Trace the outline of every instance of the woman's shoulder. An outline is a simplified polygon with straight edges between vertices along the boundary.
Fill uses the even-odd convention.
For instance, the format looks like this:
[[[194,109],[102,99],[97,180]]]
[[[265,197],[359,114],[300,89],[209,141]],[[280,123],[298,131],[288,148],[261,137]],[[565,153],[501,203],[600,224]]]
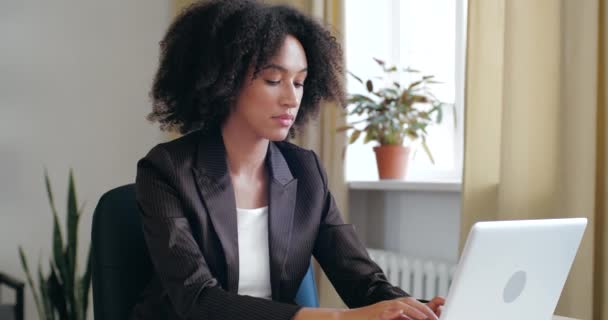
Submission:
[[[160,143],[153,147],[146,155],[143,159],[156,159],[161,158],[170,159],[171,162],[183,162],[194,157],[201,138],[201,131],[194,131],[168,141]]]

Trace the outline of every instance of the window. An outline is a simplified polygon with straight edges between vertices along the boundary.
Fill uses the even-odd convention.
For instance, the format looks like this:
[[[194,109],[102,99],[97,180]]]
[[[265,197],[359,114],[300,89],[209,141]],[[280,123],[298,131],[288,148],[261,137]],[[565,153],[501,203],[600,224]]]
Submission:
[[[440,125],[429,126],[427,142],[435,161],[434,166],[421,147],[415,145],[413,150],[414,154],[409,163],[407,181],[461,181],[464,116],[464,63],[466,11],[466,0],[376,0],[372,3],[367,1],[347,0],[345,4],[345,53],[347,70],[364,79],[382,75],[382,71],[372,58],[384,59],[388,64],[420,70],[425,75],[430,74],[443,83],[432,86],[433,91],[438,98],[449,105],[445,109],[443,120]],[[348,147],[346,157],[346,181],[377,180],[375,157],[372,148],[374,143],[363,144],[362,139]],[[348,75],[347,88],[349,93],[366,92],[365,88]],[[401,81],[409,82],[408,78]]]

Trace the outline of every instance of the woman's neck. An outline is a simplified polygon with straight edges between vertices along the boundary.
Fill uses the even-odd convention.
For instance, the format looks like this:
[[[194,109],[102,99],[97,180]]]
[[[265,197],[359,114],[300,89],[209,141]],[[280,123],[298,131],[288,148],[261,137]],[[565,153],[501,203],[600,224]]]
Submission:
[[[268,148],[269,140],[249,135],[242,131],[236,130],[232,130],[231,127],[226,126],[222,128],[222,134],[224,145],[226,150],[228,167],[231,175],[236,176],[259,177],[265,173],[264,164]]]

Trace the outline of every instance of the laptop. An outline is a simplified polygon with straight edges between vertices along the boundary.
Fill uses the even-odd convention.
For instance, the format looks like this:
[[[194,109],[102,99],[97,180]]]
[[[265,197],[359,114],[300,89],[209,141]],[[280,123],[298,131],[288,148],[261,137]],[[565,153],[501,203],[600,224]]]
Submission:
[[[570,219],[555,219],[479,222],[474,225],[469,234],[452,282],[440,320],[514,320],[551,320],[587,224],[587,218],[572,218]]]

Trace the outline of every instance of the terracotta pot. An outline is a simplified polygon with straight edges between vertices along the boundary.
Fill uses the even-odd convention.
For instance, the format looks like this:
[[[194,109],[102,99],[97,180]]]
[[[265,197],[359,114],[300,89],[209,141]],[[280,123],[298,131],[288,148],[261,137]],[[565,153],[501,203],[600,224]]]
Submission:
[[[382,179],[404,179],[406,175],[410,151],[410,147],[406,147],[399,145],[382,145],[373,148],[376,156],[379,178]]]

